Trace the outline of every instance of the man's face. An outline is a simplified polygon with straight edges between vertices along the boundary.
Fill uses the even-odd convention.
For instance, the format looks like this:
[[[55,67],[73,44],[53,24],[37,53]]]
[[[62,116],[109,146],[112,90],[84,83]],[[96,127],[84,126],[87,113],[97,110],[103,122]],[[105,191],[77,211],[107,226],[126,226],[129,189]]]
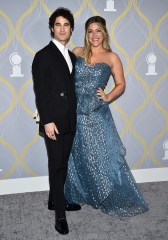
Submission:
[[[70,37],[72,31],[69,21],[65,18],[61,16],[60,16],[55,19],[54,27],[51,29],[54,34],[54,38],[58,41],[64,45],[66,45],[66,44],[68,41]]]

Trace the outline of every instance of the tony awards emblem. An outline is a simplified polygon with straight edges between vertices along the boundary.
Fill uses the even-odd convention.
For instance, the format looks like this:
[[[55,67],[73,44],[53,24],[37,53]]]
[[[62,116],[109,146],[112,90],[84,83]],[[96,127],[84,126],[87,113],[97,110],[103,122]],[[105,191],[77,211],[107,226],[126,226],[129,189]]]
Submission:
[[[9,75],[12,77],[25,77],[23,76],[25,75],[21,74],[21,62],[22,60],[20,54],[19,56],[17,52],[14,53],[12,53],[9,58],[9,59],[10,64],[11,62],[13,73]]]
[[[116,12],[116,9],[114,7],[114,0],[107,0],[106,5],[106,9],[103,10],[106,11]]]
[[[146,58],[146,61],[148,65],[148,73],[147,71],[146,75],[157,75],[157,73],[155,71],[155,64],[157,60],[156,54],[155,56],[153,53],[149,53]]]
[[[163,148],[165,151],[165,155],[162,159],[164,160],[168,160],[168,140],[166,140],[163,144]]]

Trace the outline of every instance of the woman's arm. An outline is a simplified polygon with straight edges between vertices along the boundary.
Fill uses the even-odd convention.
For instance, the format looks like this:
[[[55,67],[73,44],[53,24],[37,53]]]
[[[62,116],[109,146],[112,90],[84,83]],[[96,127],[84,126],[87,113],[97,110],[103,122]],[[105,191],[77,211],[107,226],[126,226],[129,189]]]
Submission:
[[[115,86],[112,90],[112,91],[107,94],[105,94],[103,90],[100,88],[98,88],[97,93],[97,94],[99,97],[101,99],[106,102],[112,102],[122,95],[124,93],[126,85],[125,80],[123,68],[121,61],[117,54],[113,53],[110,53],[109,63],[111,67],[111,72],[114,80]]]

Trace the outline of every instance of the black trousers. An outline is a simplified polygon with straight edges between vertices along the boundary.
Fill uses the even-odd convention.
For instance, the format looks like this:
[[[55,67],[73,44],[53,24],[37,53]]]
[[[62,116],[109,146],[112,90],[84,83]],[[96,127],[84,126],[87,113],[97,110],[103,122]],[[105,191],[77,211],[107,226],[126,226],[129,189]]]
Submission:
[[[45,141],[47,150],[48,158],[49,181],[50,189],[49,196],[49,200],[54,202],[56,216],[65,214],[65,205],[64,190],[64,186],[66,178],[67,172],[68,160],[70,153],[73,141],[74,135],[73,133],[69,133],[67,134],[61,135],[57,135],[57,140],[53,140],[49,138],[45,135]]]

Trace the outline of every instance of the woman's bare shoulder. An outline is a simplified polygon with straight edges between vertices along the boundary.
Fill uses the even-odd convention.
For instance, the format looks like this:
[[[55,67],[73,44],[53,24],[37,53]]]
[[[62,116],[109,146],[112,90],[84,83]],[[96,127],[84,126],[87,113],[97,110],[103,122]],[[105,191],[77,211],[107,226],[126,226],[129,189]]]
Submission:
[[[115,59],[119,59],[119,58],[118,54],[112,51],[108,53],[109,58],[115,60]]]
[[[112,65],[115,63],[121,63],[120,57],[119,57],[117,53],[113,52],[109,52],[108,55],[108,60],[111,64]]]
[[[74,48],[72,52],[77,56],[83,57],[84,49],[84,47],[77,47],[75,48]]]

